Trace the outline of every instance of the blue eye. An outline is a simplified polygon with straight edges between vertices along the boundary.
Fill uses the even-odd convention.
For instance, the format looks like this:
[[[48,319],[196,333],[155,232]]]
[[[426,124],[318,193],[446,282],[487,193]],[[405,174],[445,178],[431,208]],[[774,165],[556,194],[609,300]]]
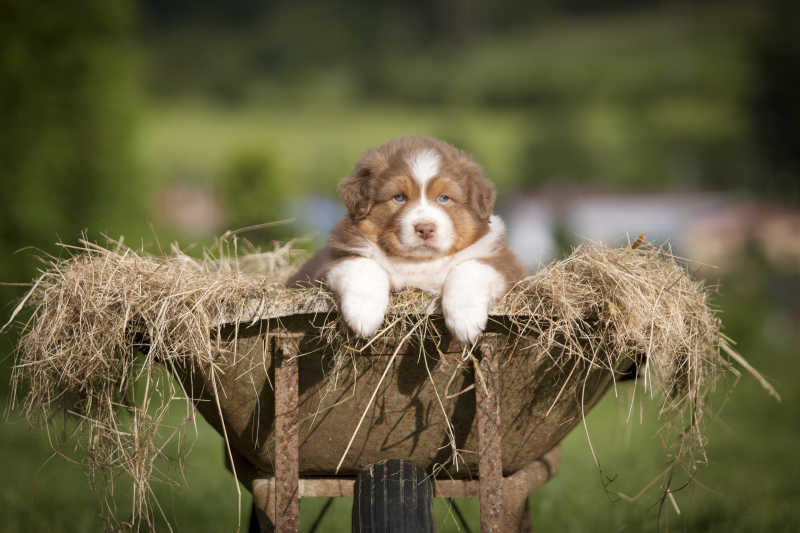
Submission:
[[[448,195],[444,194],[440,194],[437,198],[437,200],[438,202],[443,204],[448,202],[450,201],[450,197]]]
[[[403,193],[398,193],[392,198],[399,203],[403,203],[407,201],[407,196]]]

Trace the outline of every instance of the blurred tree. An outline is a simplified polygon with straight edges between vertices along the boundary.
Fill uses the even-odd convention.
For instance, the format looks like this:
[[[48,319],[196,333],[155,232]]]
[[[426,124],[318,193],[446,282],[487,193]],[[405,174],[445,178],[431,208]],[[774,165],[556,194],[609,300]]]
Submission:
[[[244,88],[255,81],[279,84],[300,83],[314,69],[335,67],[352,76],[364,96],[375,98],[401,98],[420,103],[442,103],[449,96],[418,88],[411,82],[397,88],[398,77],[391,72],[398,57],[458,55],[464,46],[477,43],[490,36],[498,37],[529,32],[569,17],[636,12],[681,2],[658,0],[612,0],[604,3],[587,0],[500,0],[493,2],[466,2],[458,0],[414,0],[403,2],[387,0],[353,0],[346,2],[325,0],[289,1],[232,0],[228,2],[177,0],[170,2],[139,0],[142,13],[142,29],[152,49],[152,89],[159,95],[182,96],[188,93],[198,94],[231,104],[240,104],[247,95]],[[529,95],[501,86],[488,99],[508,102],[510,97],[522,103],[529,101]]]
[[[797,37],[800,30],[800,4],[794,0],[769,0],[766,21],[754,39],[755,89],[751,107],[755,132],[769,171],[766,181],[761,175],[753,187],[763,192],[766,188],[772,193],[795,202],[800,201],[800,136],[797,132],[800,124],[800,103],[797,96],[797,88],[800,83],[800,41]]]
[[[520,184],[531,186],[560,182],[578,183],[590,181],[599,170],[593,165],[585,146],[581,144],[576,117],[568,111],[554,110],[531,118],[533,127],[529,128],[520,156],[517,179]]]
[[[215,24],[230,24],[241,25],[249,23],[256,16],[267,10],[277,2],[264,2],[260,0],[229,0],[225,2],[220,2],[216,0],[173,0],[169,2],[158,0],[139,0],[142,21],[147,25],[151,25],[163,29],[172,26],[186,24],[187,20],[195,21],[202,20]]]
[[[280,175],[275,159],[262,149],[241,149],[231,155],[217,185],[217,189],[226,209],[228,216],[227,224],[230,230],[279,220],[285,215],[284,210],[286,195],[286,186]],[[245,237],[256,244],[288,236],[289,226],[275,226],[247,233]]]
[[[134,15],[127,1],[81,0],[67,3],[32,1],[0,0],[0,118],[0,174],[2,178],[4,205],[0,212],[0,282],[27,282],[34,276],[34,260],[30,254],[13,254],[21,247],[34,246],[51,252],[56,239],[74,240],[84,227],[96,231],[121,230],[120,224],[141,214],[143,194],[138,190],[131,151],[132,105],[135,93],[132,79],[133,55],[129,37]],[[22,291],[21,287],[0,286],[1,316],[6,316]],[[0,346],[0,355],[7,350]]]

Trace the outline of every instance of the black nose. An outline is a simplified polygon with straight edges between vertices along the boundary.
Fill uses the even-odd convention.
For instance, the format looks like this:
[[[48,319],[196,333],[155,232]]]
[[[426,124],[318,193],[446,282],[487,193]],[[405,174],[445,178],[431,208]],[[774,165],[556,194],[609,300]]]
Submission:
[[[415,224],[414,228],[416,233],[421,239],[426,240],[430,239],[434,236],[436,227],[434,223],[430,222],[423,222]]]

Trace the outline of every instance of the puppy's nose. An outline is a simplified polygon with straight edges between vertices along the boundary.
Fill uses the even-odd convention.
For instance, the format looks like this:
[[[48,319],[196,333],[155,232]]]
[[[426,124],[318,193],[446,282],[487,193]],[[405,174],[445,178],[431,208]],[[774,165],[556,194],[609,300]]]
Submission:
[[[428,240],[434,236],[436,227],[433,222],[421,222],[416,224],[415,224],[414,228],[417,236],[424,240]]]

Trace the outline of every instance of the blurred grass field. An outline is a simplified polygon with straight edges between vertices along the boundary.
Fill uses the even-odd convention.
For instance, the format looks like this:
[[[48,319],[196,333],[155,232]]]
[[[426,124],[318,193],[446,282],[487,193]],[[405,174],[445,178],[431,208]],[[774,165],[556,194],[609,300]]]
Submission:
[[[363,150],[399,134],[414,133],[443,137],[473,152],[497,185],[502,199],[545,183],[576,183],[611,189],[727,188],[761,191],[769,175],[759,161],[747,113],[756,85],[748,42],[765,13],[748,2],[687,4],[666,2],[666,7],[597,17],[557,16],[508,33],[484,36],[458,47],[408,48],[363,73],[364,62],[345,61],[238,81],[250,72],[231,59],[225,38],[210,39],[199,73],[171,66],[169,53],[206,42],[168,31],[149,40],[138,68],[162,73],[161,84],[189,90],[136,100],[125,83],[71,96],[59,108],[67,117],[51,135],[29,136],[28,124],[46,119],[49,102],[72,94],[70,86],[46,80],[36,90],[42,93],[7,131],[21,131],[19,144],[0,142],[0,157],[31,151],[29,173],[8,174],[14,198],[4,203],[1,275],[15,284],[29,281],[40,265],[28,255],[12,252],[30,244],[58,254],[51,245],[60,238],[70,241],[85,227],[95,239],[102,231],[155,247],[149,221],[162,242],[198,240],[165,223],[151,207],[161,188],[179,182],[215,191],[243,154],[255,154],[265,169],[261,179],[276,186],[263,193],[264,218],[281,218],[293,198],[310,193],[335,198],[335,186]],[[635,494],[663,469],[665,458],[658,435],[657,399],[636,406],[627,422],[632,383],[621,386],[618,399],[611,391],[587,418],[588,431],[602,470],[594,463],[585,432],[580,426],[564,440],[561,474],[529,498],[537,531],[603,532],[616,531],[800,532],[800,464],[795,451],[800,438],[800,420],[793,408],[800,399],[798,274],[777,272],[755,257],[742,257],[737,270],[723,278],[717,303],[728,335],[740,342],[739,349],[776,387],[784,399],[779,405],[745,374],[728,398],[723,387],[713,398],[709,427],[708,464],[689,487],[675,494],[680,516],[655,487],[630,504],[613,493]],[[103,530],[98,501],[82,468],[53,450],[51,437],[11,413],[0,429],[0,532],[78,532]],[[231,475],[224,469],[221,437],[199,419],[179,487],[157,485],[156,495],[175,531],[234,531],[237,521],[237,496]],[[104,106],[101,116],[116,120],[116,106],[131,106],[124,127],[80,114],[74,100],[106,98],[109,93],[125,100]],[[350,501],[338,499],[317,531],[350,531]],[[318,498],[301,502],[301,528],[307,531],[325,501]],[[459,531],[455,521],[443,502],[436,502],[437,531]],[[190,91],[197,80],[222,89],[227,101]],[[3,321],[23,289],[3,286]],[[458,501],[474,532],[478,530],[476,501]],[[97,65],[78,63],[92,73],[125,69],[106,57]],[[103,160],[129,140],[131,161]],[[245,491],[240,511],[245,527],[249,512],[249,497]],[[7,384],[11,359],[3,358],[0,375]],[[130,128],[130,140],[107,134]],[[2,354],[10,353],[11,337],[3,337]],[[62,176],[64,154],[73,170]],[[185,415],[182,406],[174,407],[176,421]],[[9,391],[1,385],[0,396],[7,404]],[[129,505],[121,488],[120,511]],[[162,50],[167,60],[149,63]],[[257,42],[262,34],[240,37]],[[70,63],[61,56],[53,64]]]
[[[276,173],[292,186],[286,194],[298,194],[313,191],[334,197],[336,183],[352,169],[354,162],[364,150],[392,137],[411,132],[441,136],[451,130],[470,145],[479,146],[485,166],[492,169],[495,181],[506,189],[515,177],[514,157],[520,148],[520,132],[528,121],[513,111],[417,109],[396,105],[346,105],[317,107],[300,105],[274,106],[253,106],[243,110],[212,107],[201,102],[152,109],[144,118],[138,148],[149,175],[157,182],[181,178],[202,182],[222,173],[237,150],[244,148],[259,150],[267,157],[277,159]]]

